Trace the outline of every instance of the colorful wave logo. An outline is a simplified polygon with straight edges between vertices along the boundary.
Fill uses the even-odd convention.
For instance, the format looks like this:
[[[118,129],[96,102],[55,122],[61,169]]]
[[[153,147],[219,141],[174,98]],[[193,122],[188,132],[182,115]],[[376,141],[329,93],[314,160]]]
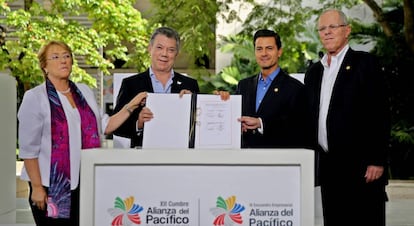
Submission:
[[[131,196],[123,200],[119,197],[116,197],[114,204],[114,208],[112,208],[108,209],[109,214],[113,217],[114,217],[111,224],[113,226],[118,226],[129,225],[127,226],[136,225],[140,225],[141,223],[141,219],[139,214],[143,209],[143,207],[137,204],[134,204],[134,198],[135,197]]]
[[[245,210],[245,207],[237,203],[236,202],[236,196],[232,196],[225,200],[221,197],[218,197],[216,202],[216,206],[215,208],[211,208],[210,211],[215,217],[213,224],[215,226],[231,226],[236,223],[237,224],[242,224],[243,222],[242,215],[241,217],[240,213]]]

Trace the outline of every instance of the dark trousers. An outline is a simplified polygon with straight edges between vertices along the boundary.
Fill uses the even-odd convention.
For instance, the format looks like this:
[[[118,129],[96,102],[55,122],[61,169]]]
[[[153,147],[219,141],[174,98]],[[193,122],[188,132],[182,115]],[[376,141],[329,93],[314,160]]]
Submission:
[[[355,167],[356,163],[351,160],[345,161],[336,156],[331,153],[323,153],[320,155],[321,193],[324,222],[324,226],[385,226],[386,220],[386,201],[388,200],[384,182],[380,180],[368,183],[365,182],[364,176],[366,167]]]
[[[32,201],[31,202],[32,188],[30,181],[29,183],[29,189],[30,189],[28,202],[31,208],[34,219],[37,226],[55,226],[53,225],[60,226],[79,226],[79,202],[80,198],[79,196],[80,190],[79,186],[74,190],[71,191],[71,210],[70,218],[68,219],[56,218],[51,218],[46,216],[47,212],[46,210],[41,210],[39,209],[35,206],[31,205]],[[44,187],[46,191],[47,193],[48,191],[48,187]]]
[[[373,194],[365,193],[368,195],[364,196],[355,194],[351,191],[345,191],[339,192],[340,190],[324,186],[321,186],[322,202],[324,221],[324,226],[350,226],[348,225],[357,226],[385,226],[386,219],[384,195],[385,195],[385,191],[381,194]],[[350,194],[343,194],[348,193]]]

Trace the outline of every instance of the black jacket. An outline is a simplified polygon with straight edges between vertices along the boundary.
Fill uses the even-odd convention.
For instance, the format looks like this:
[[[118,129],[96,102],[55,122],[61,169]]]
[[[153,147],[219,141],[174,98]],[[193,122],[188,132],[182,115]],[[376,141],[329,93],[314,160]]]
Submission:
[[[242,148],[279,148],[304,147],[306,130],[304,122],[305,118],[304,116],[305,112],[304,110],[305,104],[304,87],[302,83],[296,79],[292,77],[282,70],[279,73],[273,80],[264,97],[256,113],[256,93],[259,74],[239,81],[236,93],[242,95],[242,116],[260,117],[262,120],[264,133],[262,134],[255,130],[248,131],[242,135]]]
[[[116,113],[122,109],[125,105],[139,93],[145,91],[150,93],[154,92],[151,81],[149,69],[144,72],[123,79],[119,92],[114,110],[114,113]],[[131,147],[142,146],[142,136],[137,136],[136,129],[136,122],[138,119],[139,112],[142,110],[142,107],[134,110],[130,117],[116,130],[114,132],[115,135],[125,137],[131,139]],[[198,81],[194,79],[176,72],[174,72],[173,83],[171,89],[171,93],[178,93],[182,90],[185,89],[189,90],[194,93],[199,93],[199,87],[197,82]]]

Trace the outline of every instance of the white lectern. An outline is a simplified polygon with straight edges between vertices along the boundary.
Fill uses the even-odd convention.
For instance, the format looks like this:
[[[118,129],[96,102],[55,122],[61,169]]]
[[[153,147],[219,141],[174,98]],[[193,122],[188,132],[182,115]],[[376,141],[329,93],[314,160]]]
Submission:
[[[303,149],[284,149],[200,150],[177,150],[95,149],[82,151],[81,174],[81,226],[102,225],[164,225],[193,226],[230,225],[281,225],[314,226],[314,151]]]

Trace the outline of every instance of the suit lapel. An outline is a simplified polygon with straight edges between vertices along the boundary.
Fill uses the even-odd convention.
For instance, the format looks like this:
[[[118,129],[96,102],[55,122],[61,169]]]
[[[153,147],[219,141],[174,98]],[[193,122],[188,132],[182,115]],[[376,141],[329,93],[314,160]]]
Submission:
[[[338,92],[341,91],[346,83],[345,81],[350,74],[352,62],[354,58],[354,51],[350,48],[349,48],[346,54],[338,71],[337,77],[334,84],[332,91],[331,98],[331,104],[335,99],[335,97]]]
[[[316,120],[317,120],[319,113],[320,97],[322,90],[321,91],[321,86],[323,74],[324,69],[322,64],[320,61],[314,65],[311,69],[312,71],[305,80],[307,89],[309,89],[309,92],[307,93],[310,103],[309,103],[312,109],[312,110],[315,114],[314,116]]]
[[[173,82],[171,88],[171,93],[179,93],[183,88],[184,87],[185,87],[181,78],[180,75],[175,72],[174,73]]]
[[[256,102],[256,95],[257,83],[258,75],[255,76],[252,76],[243,80],[241,80],[238,86],[239,91],[238,89],[237,93],[243,95],[243,100],[242,98],[243,105],[242,107],[243,115],[255,115],[256,113],[256,106],[255,108]]]
[[[279,93],[281,87],[279,87],[282,82],[284,78],[285,80],[285,75],[283,71],[281,69],[279,73],[277,76],[276,76],[270,85],[264,96],[262,101],[261,104],[260,104],[257,112],[259,112],[262,110],[263,106],[266,106],[268,101],[273,101],[273,102],[278,99],[273,97],[276,95],[278,95],[278,91]],[[257,85],[257,81],[256,79],[256,83]]]
[[[154,91],[151,80],[149,69],[147,69],[147,71],[145,73],[145,81],[144,79],[145,84],[143,84],[144,86],[142,87],[148,87],[148,92],[153,93],[154,93]]]
[[[249,105],[250,111],[251,112],[255,112],[256,114],[256,102],[257,90],[259,75],[257,75],[251,79],[253,79],[253,80],[250,84],[249,82],[250,86],[248,87],[248,91],[251,90],[252,92],[250,96],[249,94],[247,98],[249,98],[251,104]],[[257,112],[259,111],[260,107],[259,105],[259,108]]]

